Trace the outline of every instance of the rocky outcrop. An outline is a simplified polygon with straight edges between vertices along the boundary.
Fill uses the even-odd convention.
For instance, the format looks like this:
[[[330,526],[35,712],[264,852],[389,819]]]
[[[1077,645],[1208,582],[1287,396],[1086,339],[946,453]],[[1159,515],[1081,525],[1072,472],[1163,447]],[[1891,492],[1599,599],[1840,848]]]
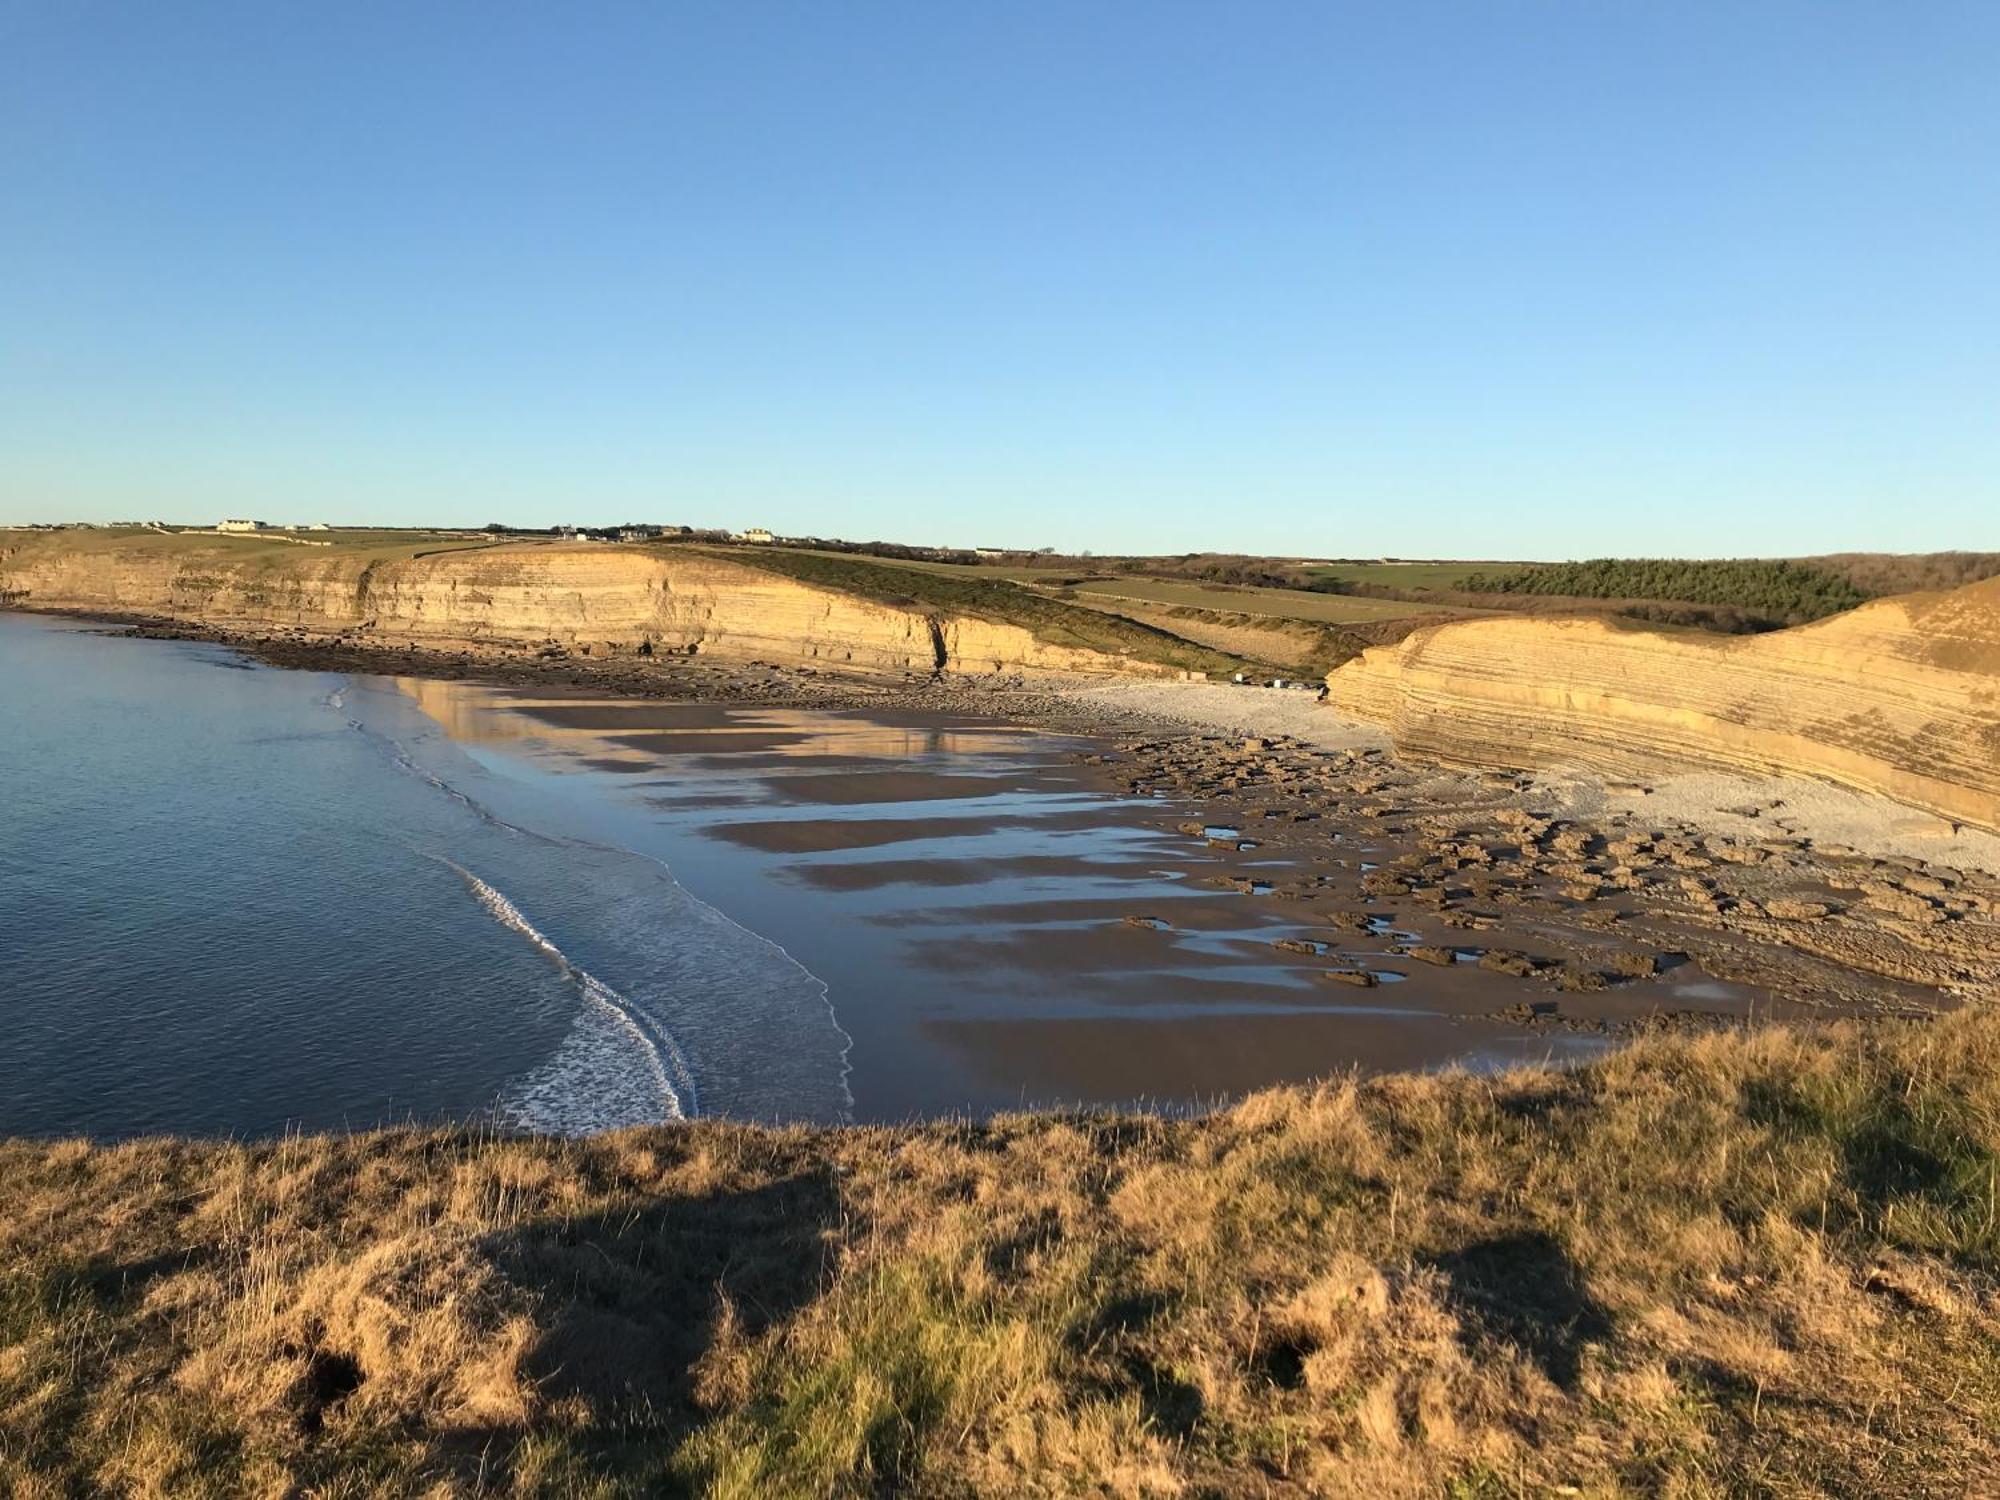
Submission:
[[[405,546],[282,547],[257,540],[194,535],[0,534],[0,601],[13,607],[168,617],[236,631],[291,630],[474,651],[559,646],[605,652],[691,650],[727,657],[865,670],[1106,674],[1161,670],[1109,654],[1044,641],[1016,624],[891,605],[811,585],[701,551],[596,544],[510,544],[429,550]]]
[[[1731,637],[1639,626],[1614,619],[1484,619],[1428,627],[1391,646],[1373,648],[1327,677],[1333,705],[1389,728],[1403,753],[1454,765],[1496,769],[1574,767],[1625,776],[1695,770],[1801,774],[1888,797],[1971,826],[2000,831],[2000,578],[1949,592],[1888,598],[1814,624],[1762,636]]]

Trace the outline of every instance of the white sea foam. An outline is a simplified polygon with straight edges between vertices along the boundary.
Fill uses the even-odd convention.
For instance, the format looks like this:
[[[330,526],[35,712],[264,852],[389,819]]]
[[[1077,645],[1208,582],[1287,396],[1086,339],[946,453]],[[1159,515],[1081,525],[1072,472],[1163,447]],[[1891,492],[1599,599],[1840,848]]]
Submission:
[[[548,1133],[577,1134],[710,1112],[749,1120],[850,1120],[854,1099],[848,1085],[850,1040],[833,1013],[826,985],[781,947],[691,895],[656,856],[580,835],[575,808],[490,772],[440,739],[405,722],[409,705],[358,680],[348,695],[347,722],[400,769],[479,820],[427,844],[422,852],[457,871],[482,908],[541,952],[586,1002],[574,1014],[569,1034],[546,1062],[509,1085],[497,1113],[507,1123]],[[522,914],[517,899],[560,926],[570,946],[618,972],[617,990],[582,970]],[[662,1080],[679,1108],[662,1107]],[[470,876],[466,864],[479,866],[493,881]],[[489,842],[496,832],[514,841],[511,848]],[[699,1095],[689,1058],[700,1059]]]
[[[551,961],[585,1001],[584,1013],[552,1063],[529,1078],[501,1108],[531,1128],[578,1134],[622,1125],[688,1118],[699,1110],[693,1080],[678,1048],[663,1028],[629,1004],[623,995],[573,962],[563,950],[536,927],[507,896],[455,861],[433,856],[457,872],[477,902],[503,926],[518,933]],[[637,1053],[650,1086],[651,1108],[634,1119],[633,1102],[607,1052]]]
[[[461,804],[491,826],[511,836],[519,836],[528,832],[501,818],[477,800],[419,763],[401,741],[351,716],[346,722],[351,729],[380,745],[398,769],[422,781]],[[342,704],[329,698],[328,706],[338,708]],[[334,696],[344,702],[344,691]]]

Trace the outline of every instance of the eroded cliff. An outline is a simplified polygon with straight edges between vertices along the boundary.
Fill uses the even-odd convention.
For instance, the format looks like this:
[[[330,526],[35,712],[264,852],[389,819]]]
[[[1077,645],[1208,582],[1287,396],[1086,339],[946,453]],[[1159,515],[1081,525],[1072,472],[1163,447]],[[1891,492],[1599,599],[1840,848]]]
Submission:
[[[1979,828],[2000,829],[2000,578],[1949,592],[1885,599],[1815,624],[1762,636],[1728,637],[1642,627],[1611,619],[1484,619],[1429,627],[1339,667],[1327,679],[1335,706],[1390,728],[1401,752],[1449,764],[1494,769],[1585,768],[1619,776],[1694,770],[1802,774],[1891,798]]]
[[[469,650],[562,646],[611,651],[680,650],[868,670],[985,672],[1020,670],[1082,674],[1170,671],[1142,659],[1053,642],[1005,621],[887,603],[803,582],[703,551],[594,544],[292,546],[267,539],[145,533],[0,534],[0,599],[15,607],[168,617],[239,631],[294,630]]]

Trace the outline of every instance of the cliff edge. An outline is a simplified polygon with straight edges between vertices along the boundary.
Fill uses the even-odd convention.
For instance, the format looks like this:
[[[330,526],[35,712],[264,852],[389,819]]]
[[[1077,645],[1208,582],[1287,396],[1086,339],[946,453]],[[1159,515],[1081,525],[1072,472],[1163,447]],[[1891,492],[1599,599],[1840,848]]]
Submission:
[[[1485,619],[1432,626],[1343,665],[1327,678],[1334,706],[1388,728],[1402,753],[1453,765],[1497,769],[1573,767],[1626,777],[1694,770],[1805,775],[1893,799],[1990,832],[2000,830],[2000,578],[1945,592],[1888,598],[1813,624],[1760,636],[1726,637],[1640,626],[1614,619]]]
[[[356,640],[502,653],[553,645],[608,653],[681,651],[862,670],[1165,675],[1182,665],[1172,659],[1189,644],[1162,633],[1159,642],[1108,640],[996,618],[997,611],[954,611],[913,598],[889,599],[801,580],[722,552],[603,544],[350,541],[324,545],[287,544],[277,539],[187,533],[0,533],[0,603],[18,608],[174,618],[230,631],[335,634]],[[1098,618],[1079,610],[1086,630]]]

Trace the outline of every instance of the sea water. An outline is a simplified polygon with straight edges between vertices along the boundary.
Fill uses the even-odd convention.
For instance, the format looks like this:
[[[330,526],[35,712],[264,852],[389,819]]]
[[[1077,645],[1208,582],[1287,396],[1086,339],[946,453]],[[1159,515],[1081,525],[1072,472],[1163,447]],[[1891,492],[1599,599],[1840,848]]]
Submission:
[[[413,1120],[488,1120],[502,1126],[571,1133],[716,1113],[746,1119],[833,1121],[848,1117],[847,1044],[822,983],[781,949],[689,894],[657,859],[524,816],[517,796],[503,818],[489,804],[490,776],[404,694],[371,679],[260,668],[218,645],[126,639],[74,622],[0,613],[0,1135],[258,1134]]]

